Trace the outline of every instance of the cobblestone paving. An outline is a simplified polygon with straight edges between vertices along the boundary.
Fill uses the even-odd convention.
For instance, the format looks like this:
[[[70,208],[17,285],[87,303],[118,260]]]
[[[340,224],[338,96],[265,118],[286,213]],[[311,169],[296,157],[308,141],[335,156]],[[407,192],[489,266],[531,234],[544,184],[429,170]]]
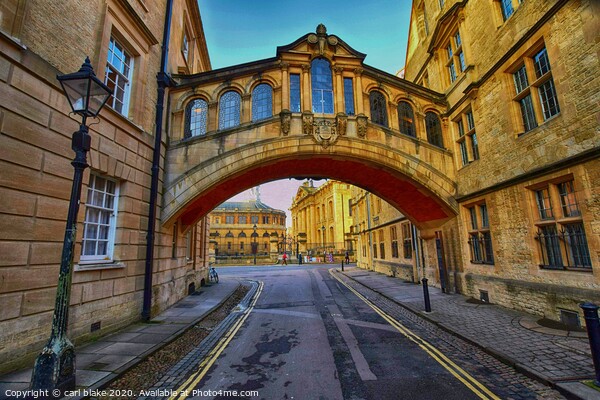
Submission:
[[[476,379],[486,385],[490,390],[503,399],[565,399],[559,392],[519,373],[513,368],[499,361],[482,350],[449,333],[432,323],[425,320],[385,297],[341,274],[337,274],[337,276],[413,332],[433,345],[459,365]]]
[[[587,338],[565,337],[555,336],[532,331],[522,327],[519,322],[524,314],[513,310],[496,306],[470,304],[465,302],[464,296],[456,295],[443,295],[437,298],[433,297],[431,302],[434,313],[427,316],[450,329],[479,344],[492,349],[506,358],[516,361],[520,366],[551,382],[589,378],[594,377],[594,370]],[[356,276],[359,282],[363,281],[369,287],[383,287],[378,291],[393,299],[392,286],[386,291],[385,282],[390,278],[383,275]],[[412,310],[422,310],[423,304],[422,296],[411,297],[399,301]],[[406,285],[407,290],[420,291],[419,286],[398,282],[393,285],[394,290],[398,291],[398,285]]]

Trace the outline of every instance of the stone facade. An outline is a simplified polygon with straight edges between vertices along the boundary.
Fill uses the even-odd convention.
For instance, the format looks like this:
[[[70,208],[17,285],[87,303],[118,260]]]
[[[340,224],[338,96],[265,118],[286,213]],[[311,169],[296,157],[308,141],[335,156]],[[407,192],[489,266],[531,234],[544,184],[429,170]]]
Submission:
[[[290,208],[292,216],[292,235],[297,238],[299,245],[299,250],[302,254],[314,257],[323,257],[324,252],[331,253],[338,259],[342,259],[346,251],[353,253],[355,246],[350,230],[352,223],[350,213],[351,185],[341,182],[330,180],[318,188],[314,187],[312,181],[305,181],[299,188]]]
[[[598,94],[600,90],[600,43],[597,39],[600,28],[599,3],[594,1],[515,1],[509,6],[498,1],[444,1],[414,1],[405,78],[445,94],[449,107],[447,113],[457,175],[457,199],[460,207],[456,223],[450,223],[441,230],[444,238],[457,240],[453,245],[446,241],[446,263],[459,291],[479,298],[483,291],[492,302],[559,320],[561,310],[579,312],[580,301],[600,301],[599,171],[600,129]],[[484,251],[487,245],[490,256],[473,254],[472,242],[478,230]],[[517,88],[514,78],[525,71],[529,81]],[[487,209],[485,226],[482,230],[482,206]],[[523,107],[528,111],[531,121],[525,121]],[[480,226],[474,228],[471,212]],[[453,50],[452,58],[448,56],[448,45]],[[578,239],[587,244],[576,245]],[[461,43],[456,45],[457,32]],[[462,53],[464,70],[460,66]]]
[[[414,240],[418,240],[418,235],[415,235],[414,227],[404,215],[384,200],[360,188],[352,187],[352,197],[351,206],[352,224],[351,231],[356,241],[356,263],[358,267],[370,269],[411,282],[418,282],[424,275],[418,255],[419,244]]]
[[[49,336],[73,172],[70,136],[78,129],[79,117],[73,115],[55,76],[77,71],[88,55],[98,77],[104,79],[109,53],[124,50],[132,67],[117,79],[128,79],[130,91],[123,99],[124,107],[113,101],[104,108],[97,119],[88,119],[92,144],[84,179],[76,241],[68,336],[78,344],[140,319],[144,281],[144,265],[148,219],[157,94],[156,76],[159,71],[166,2],[112,0],[81,3],[54,1],[17,0],[2,2],[0,17],[0,329],[0,373],[23,366],[30,366]],[[208,223],[201,219],[198,224],[182,229],[180,224],[161,225],[158,220],[155,238],[152,313],[163,310],[187,294],[191,284],[197,287],[206,276],[207,233]],[[175,0],[167,73],[207,71],[210,67],[196,1]],[[105,192],[115,196],[114,209],[101,211],[110,221],[106,245],[111,248],[105,252],[102,232],[96,231],[91,219],[98,201],[92,195]],[[188,33],[187,61],[182,50],[184,28]],[[86,218],[88,230],[86,256],[82,256]],[[166,146],[165,133],[161,148],[163,155]]]
[[[255,253],[259,264],[275,262],[280,254],[284,251],[284,244],[286,240],[286,215],[284,211],[271,208],[259,200],[248,200],[241,202],[226,202],[218,206],[209,214],[210,228],[210,248],[214,255],[216,264],[232,263],[241,264],[248,264],[253,263]],[[252,247],[256,245],[256,251]]]

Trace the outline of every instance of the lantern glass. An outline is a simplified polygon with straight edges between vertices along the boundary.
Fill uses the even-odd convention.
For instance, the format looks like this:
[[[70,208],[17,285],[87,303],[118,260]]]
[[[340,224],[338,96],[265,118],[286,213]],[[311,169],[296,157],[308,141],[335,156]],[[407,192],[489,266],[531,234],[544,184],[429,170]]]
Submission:
[[[79,72],[63,75],[58,77],[69,102],[73,112],[84,117],[96,117],[112,93],[111,89],[109,88],[95,76],[88,57]]]

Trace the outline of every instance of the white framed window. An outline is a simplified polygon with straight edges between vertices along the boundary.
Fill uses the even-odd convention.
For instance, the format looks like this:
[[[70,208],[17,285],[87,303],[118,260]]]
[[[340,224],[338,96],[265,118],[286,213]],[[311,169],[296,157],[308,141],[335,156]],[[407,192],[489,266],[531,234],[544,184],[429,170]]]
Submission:
[[[119,187],[117,182],[107,178],[91,173],[87,194],[82,245],[81,262],[113,262],[114,241],[116,226],[118,195]]]
[[[129,106],[129,102],[131,91],[131,83],[134,64],[133,58],[129,52],[112,36],[109,43],[107,59],[107,64],[105,78],[105,84],[113,90],[113,94],[109,99],[107,103],[110,107],[124,116],[128,117]]]

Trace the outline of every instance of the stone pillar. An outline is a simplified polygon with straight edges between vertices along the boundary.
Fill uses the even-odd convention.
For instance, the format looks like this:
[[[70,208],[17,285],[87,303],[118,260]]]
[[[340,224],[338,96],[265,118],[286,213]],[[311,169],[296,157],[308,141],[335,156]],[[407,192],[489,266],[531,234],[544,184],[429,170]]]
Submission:
[[[218,109],[218,103],[217,101],[213,101],[208,103],[208,115],[207,128],[207,132],[212,132],[217,130],[218,126],[218,115],[217,117]]]
[[[252,117],[251,106],[251,94],[247,93],[249,94],[244,94],[242,95],[241,116],[240,120],[242,124],[251,122]]]
[[[420,140],[427,142],[427,135],[425,121],[425,114],[421,112],[415,110],[414,113],[415,119],[414,123],[416,132],[416,137]]]
[[[310,65],[304,64],[302,67],[302,72],[301,83],[302,91],[301,95],[302,107],[301,112],[307,111],[312,112],[312,94],[310,88],[310,77],[309,73],[310,69]]]
[[[343,69],[342,67],[337,67],[337,66],[333,68],[335,75],[335,83],[333,88],[334,92],[335,104],[335,108],[334,113],[345,113],[344,101],[343,92],[343,81],[342,77]]]
[[[356,106],[355,115],[364,114],[363,91],[362,81],[362,77],[363,69],[359,68],[354,70],[355,76],[356,85],[355,86]]]
[[[282,81],[281,86],[282,90],[281,91],[281,100],[282,110],[290,110],[290,97],[289,74],[289,70],[288,72],[289,64],[287,63],[282,63],[280,64],[281,68],[281,77]]]

